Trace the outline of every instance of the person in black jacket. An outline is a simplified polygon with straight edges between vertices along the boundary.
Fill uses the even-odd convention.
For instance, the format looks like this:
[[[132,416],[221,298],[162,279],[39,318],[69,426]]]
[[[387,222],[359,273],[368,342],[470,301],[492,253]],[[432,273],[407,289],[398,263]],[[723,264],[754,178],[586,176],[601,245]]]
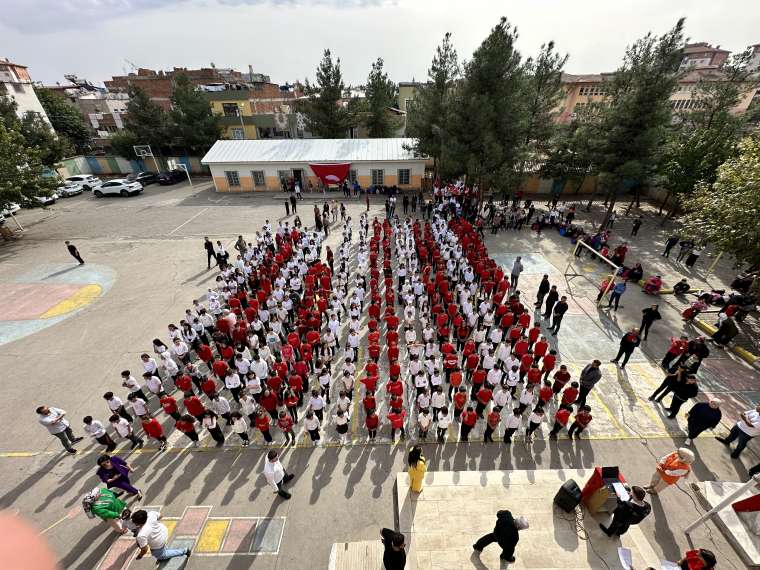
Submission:
[[[534,306],[540,308],[543,303],[544,298],[547,294],[551,288],[548,275],[545,274],[540,282],[537,294],[537,301]]]
[[[661,315],[658,309],[658,305],[655,304],[642,311],[642,320],[640,328],[643,340],[647,340],[649,329],[656,320],[661,320]]]
[[[388,528],[382,528],[381,533],[382,541],[384,545],[383,563],[385,570],[404,570],[406,562],[405,541],[404,535]]]
[[[722,413],[720,409],[721,400],[712,397],[708,402],[700,402],[694,405],[687,413],[687,421],[688,433],[684,445],[691,445],[693,439],[697,437],[704,431],[717,427],[722,419]]]
[[[651,513],[651,506],[643,500],[646,496],[646,491],[642,488],[638,486],[634,486],[631,490],[631,499],[627,501],[619,501],[612,518],[611,524],[607,527],[600,523],[600,527],[610,538],[614,535],[621,536],[627,532],[631,525],[638,524]]]
[[[559,298],[559,294],[557,290],[556,285],[551,286],[550,290],[546,298],[546,309],[543,315],[544,319],[549,319],[552,313],[553,307],[557,302]]]
[[[210,264],[212,259],[215,261],[215,265],[217,264],[217,260],[215,251],[213,243],[208,237],[204,237],[204,248],[207,253],[207,261],[208,269],[212,268]]]
[[[610,361],[617,364],[622,355],[623,358],[621,368],[625,368],[628,361],[635,348],[639,346],[641,341],[639,334],[639,329],[633,328],[621,338],[619,350],[617,356]]]
[[[669,412],[668,418],[672,419],[675,418],[682,405],[688,400],[697,396],[698,390],[696,376],[690,374],[686,378],[686,380],[675,385],[673,392],[673,396],[669,407],[665,410]]]
[[[563,295],[553,308],[552,317],[553,315],[552,324],[552,335],[556,336],[559,331],[562,320],[569,307],[567,301],[567,297]]]
[[[495,542],[502,548],[501,559],[510,562],[515,562],[514,551],[519,539],[519,531],[527,529],[529,525],[526,517],[519,517],[515,519],[509,510],[501,510],[497,512],[497,521],[493,531],[483,536],[473,545],[473,549],[478,552],[482,552],[485,547]]]

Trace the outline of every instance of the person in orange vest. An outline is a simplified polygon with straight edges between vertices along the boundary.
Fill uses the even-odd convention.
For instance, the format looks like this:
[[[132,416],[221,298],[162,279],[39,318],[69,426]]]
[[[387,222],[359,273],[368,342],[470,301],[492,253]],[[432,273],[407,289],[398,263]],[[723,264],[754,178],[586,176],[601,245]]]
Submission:
[[[695,459],[694,453],[686,448],[679,448],[679,449],[661,458],[658,463],[649,485],[643,488],[650,494],[657,494],[668,486],[673,485],[680,479],[689,475],[691,471],[691,465]]]

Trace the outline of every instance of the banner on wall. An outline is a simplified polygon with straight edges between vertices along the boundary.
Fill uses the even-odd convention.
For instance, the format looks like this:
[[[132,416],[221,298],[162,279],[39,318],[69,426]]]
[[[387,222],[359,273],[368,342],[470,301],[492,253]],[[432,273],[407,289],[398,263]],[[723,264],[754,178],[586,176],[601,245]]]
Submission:
[[[348,178],[349,173],[350,163],[318,163],[314,164],[308,164],[316,176],[326,185],[334,185],[342,183],[344,179]]]

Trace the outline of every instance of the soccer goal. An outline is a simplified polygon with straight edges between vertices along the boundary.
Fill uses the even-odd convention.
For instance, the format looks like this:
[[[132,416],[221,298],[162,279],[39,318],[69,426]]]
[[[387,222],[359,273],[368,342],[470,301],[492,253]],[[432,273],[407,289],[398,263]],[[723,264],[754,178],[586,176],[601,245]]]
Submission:
[[[603,294],[597,302],[597,305],[601,304],[607,294],[615,284],[615,278],[621,268],[605,257],[581,240],[578,240],[570,255],[564,274],[566,278],[571,277],[584,277],[589,279],[593,276],[599,276],[594,267],[589,268],[583,265],[582,256],[588,252],[595,261],[601,261],[605,264],[601,267],[609,267],[610,273],[602,272],[602,276],[607,277],[607,284]],[[594,283],[597,287],[599,283]]]

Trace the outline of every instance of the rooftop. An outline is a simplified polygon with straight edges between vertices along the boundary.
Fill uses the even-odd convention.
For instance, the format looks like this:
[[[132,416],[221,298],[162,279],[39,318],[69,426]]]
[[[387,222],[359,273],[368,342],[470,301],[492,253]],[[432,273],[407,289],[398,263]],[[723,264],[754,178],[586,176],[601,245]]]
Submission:
[[[387,138],[385,139],[301,139],[263,140],[218,140],[200,162],[204,164],[253,162],[339,162],[423,160],[403,147],[412,145],[412,138]]]
[[[0,57],[0,64],[7,65],[9,65],[22,68],[27,68],[27,66],[21,64],[15,63],[4,57]]]

